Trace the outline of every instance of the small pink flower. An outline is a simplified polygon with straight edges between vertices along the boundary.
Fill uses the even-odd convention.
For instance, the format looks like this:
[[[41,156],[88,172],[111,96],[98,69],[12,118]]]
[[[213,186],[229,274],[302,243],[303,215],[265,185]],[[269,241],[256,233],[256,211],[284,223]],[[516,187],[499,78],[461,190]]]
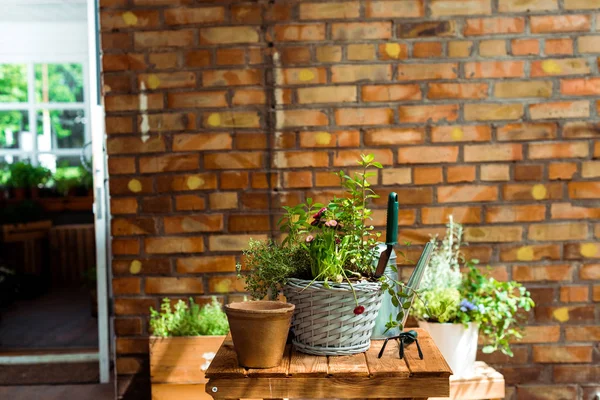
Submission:
[[[323,207],[316,213],[312,216],[313,218],[318,219],[324,214],[327,209],[326,207]]]
[[[308,243],[309,243],[313,241],[314,239],[315,238],[311,235],[308,235],[305,240],[307,244]]]
[[[361,305],[359,306],[358,306],[354,309],[354,313],[355,315],[359,315],[365,312],[365,307]]]
[[[335,220],[328,220],[325,224],[326,226],[331,227],[336,227],[338,224],[339,223]]]

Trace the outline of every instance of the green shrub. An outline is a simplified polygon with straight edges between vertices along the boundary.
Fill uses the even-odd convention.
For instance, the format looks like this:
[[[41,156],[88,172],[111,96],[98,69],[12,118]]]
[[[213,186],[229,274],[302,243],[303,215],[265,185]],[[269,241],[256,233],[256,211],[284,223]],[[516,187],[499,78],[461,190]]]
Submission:
[[[15,188],[25,188],[36,187],[45,183],[49,180],[51,173],[48,169],[40,166],[36,167],[33,166],[27,162],[16,162],[8,166],[8,176],[6,180],[6,185]]]
[[[227,318],[218,301],[213,297],[212,302],[201,307],[190,298],[189,305],[181,300],[178,301],[172,309],[169,298],[163,299],[159,312],[150,307],[150,327],[153,335],[162,337],[187,336],[224,335],[228,333],[229,329]]]

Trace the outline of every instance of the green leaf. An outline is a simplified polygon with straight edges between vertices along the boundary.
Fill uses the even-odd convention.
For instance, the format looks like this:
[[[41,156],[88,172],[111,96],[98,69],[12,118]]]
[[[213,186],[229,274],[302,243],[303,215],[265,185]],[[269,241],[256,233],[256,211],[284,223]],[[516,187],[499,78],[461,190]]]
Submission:
[[[373,162],[372,165],[377,168],[381,168],[379,169],[383,168],[382,164],[378,162]]]
[[[482,352],[488,354],[494,352],[495,348],[493,346],[489,345],[482,347]]]

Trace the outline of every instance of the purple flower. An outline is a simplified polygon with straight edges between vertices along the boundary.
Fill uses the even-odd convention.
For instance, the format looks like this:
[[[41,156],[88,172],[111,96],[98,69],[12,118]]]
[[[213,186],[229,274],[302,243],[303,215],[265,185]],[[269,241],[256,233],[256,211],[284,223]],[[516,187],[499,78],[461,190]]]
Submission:
[[[317,213],[315,213],[312,217],[316,219],[320,219],[327,209],[326,207],[322,207]]]
[[[470,311],[476,310],[477,308],[474,304],[465,299],[463,299],[460,304],[459,306],[461,311],[465,312]]]
[[[305,240],[307,244],[308,243],[309,243],[313,241],[314,239],[315,238],[311,235],[308,235]]]

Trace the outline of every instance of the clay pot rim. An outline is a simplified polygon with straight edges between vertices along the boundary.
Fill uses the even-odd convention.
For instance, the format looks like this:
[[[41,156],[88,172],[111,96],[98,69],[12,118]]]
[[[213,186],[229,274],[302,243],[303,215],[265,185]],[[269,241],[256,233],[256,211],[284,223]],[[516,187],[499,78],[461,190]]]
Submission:
[[[295,305],[290,303],[285,303],[278,301],[247,301],[243,302],[237,302],[225,305],[225,312],[252,314],[260,314],[267,315],[292,313],[295,309]],[[251,308],[258,305],[258,307],[262,306],[271,307],[266,309]]]

